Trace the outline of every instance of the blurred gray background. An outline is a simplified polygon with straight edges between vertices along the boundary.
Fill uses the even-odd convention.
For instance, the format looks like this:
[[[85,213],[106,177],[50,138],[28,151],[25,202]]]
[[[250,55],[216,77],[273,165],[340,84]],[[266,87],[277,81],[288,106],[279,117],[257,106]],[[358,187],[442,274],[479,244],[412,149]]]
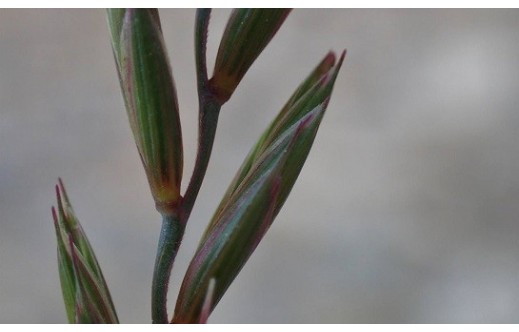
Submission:
[[[312,152],[289,199],[271,229],[209,319],[214,323],[476,323],[519,322],[519,55],[519,12],[515,10],[295,10],[266,50],[255,63],[229,103],[223,109],[210,168],[195,208],[173,274],[169,305],[172,312],[180,281],[201,235],[219,200],[249,149],[298,84],[330,49],[349,51]],[[64,179],[76,211],[92,243],[103,268],[122,322],[150,322],[150,285],[157,239],[160,225],[123,108],[103,10],[0,10],[0,323],[57,323],[66,321],[57,272],[54,231],[49,208],[54,204],[54,185],[59,175]],[[163,26],[178,90],[185,145],[185,183],[189,177],[194,159],[197,113],[193,51],[194,10],[162,10]],[[208,62],[211,67],[229,10],[215,10],[210,26]]]

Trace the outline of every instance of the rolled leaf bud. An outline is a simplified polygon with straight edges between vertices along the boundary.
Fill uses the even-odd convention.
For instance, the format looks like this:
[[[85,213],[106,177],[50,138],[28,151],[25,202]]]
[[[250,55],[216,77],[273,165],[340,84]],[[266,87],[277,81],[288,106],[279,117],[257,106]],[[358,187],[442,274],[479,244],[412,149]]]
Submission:
[[[129,119],[139,153],[146,172],[149,184],[158,209],[162,213],[169,214],[174,212],[180,199],[180,191],[183,163],[183,154],[181,129],[176,91],[164,42],[157,10],[147,9],[108,10],[108,16],[112,34],[112,43],[122,90]]]
[[[247,71],[255,60],[267,45],[279,29],[292,9],[234,9],[227,24],[219,47],[215,64],[213,76],[209,82],[214,94],[221,104],[225,103],[231,96]]]
[[[212,311],[255,249],[263,237],[287,198],[305,162],[328,104],[336,77],[344,58],[344,52],[338,64],[334,66],[335,55],[329,54],[301,85],[246,159],[242,167],[216,212],[202,239],[183,281],[175,310],[173,322],[182,323],[196,322],[207,316],[208,305]],[[210,292],[211,302],[205,300]],[[210,290],[211,279],[214,284]]]
[[[58,246],[58,265],[62,290],[69,323],[118,323],[117,315],[105,280],[92,248],[79,222],[74,213],[61,179],[56,189],[58,209],[52,208],[52,212],[56,233]]]
[[[262,135],[245,159],[223,198],[222,203],[234,192],[257,161],[258,157],[273,144],[273,142],[281,136],[281,134],[320,104],[326,106],[331,94],[335,81],[337,75],[345,56],[345,51],[341,56],[339,63],[335,66],[336,56],[330,51],[294,92],[285,105]],[[218,211],[223,207],[220,205],[217,210]]]

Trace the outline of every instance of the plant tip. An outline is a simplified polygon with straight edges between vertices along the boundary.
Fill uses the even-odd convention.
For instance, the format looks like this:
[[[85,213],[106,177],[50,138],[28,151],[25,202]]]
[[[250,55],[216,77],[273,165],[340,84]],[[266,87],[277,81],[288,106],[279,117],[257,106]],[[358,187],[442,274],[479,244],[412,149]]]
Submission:
[[[322,64],[330,67],[334,67],[332,66],[334,65],[336,60],[336,56],[334,51],[329,51],[327,55],[325,57],[322,62]]]

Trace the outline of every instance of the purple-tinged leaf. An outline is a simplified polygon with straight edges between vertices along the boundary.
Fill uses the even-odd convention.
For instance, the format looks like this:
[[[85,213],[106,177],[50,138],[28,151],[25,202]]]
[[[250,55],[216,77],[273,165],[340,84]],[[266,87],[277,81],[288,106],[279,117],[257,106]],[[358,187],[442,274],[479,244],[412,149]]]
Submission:
[[[180,199],[180,190],[183,166],[183,155],[182,138],[176,90],[162,33],[158,11],[154,9],[127,9],[123,10],[108,10],[108,16],[109,24],[111,28],[112,44],[122,91],[131,127],[135,140],[157,208],[161,213],[170,214],[175,212]]]
[[[329,54],[298,89],[246,159],[240,171],[223,199],[203,237],[183,281],[175,310],[173,321],[178,323],[197,322],[205,314],[204,301],[210,280],[215,279],[216,283],[211,310],[215,307],[225,292],[263,237],[287,198],[305,162],[326,109],[338,71],[344,58],[344,52],[338,64],[334,66],[334,55]]]
[[[57,239],[59,272],[65,305],[69,322],[74,323],[119,323],[109,291],[93,250],[81,226],[74,213],[63,184],[60,178],[56,190],[58,205],[58,212],[53,206],[52,211]]]
[[[195,323],[200,321],[212,311],[230,284],[254,249],[258,232],[264,232],[272,220],[272,210],[264,207],[272,206],[276,197],[276,174],[272,173],[262,177],[247,190],[242,198],[236,201],[228,212],[224,221],[209,234],[205,243],[200,245],[188,269],[178,297],[173,323]],[[216,280],[209,310],[203,306],[211,279]]]
[[[238,187],[262,154],[279,140],[288,129],[303,118],[307,114],[315,110],[317,106],[322,105],[325,110],[333,89],[334,83],[345,56],[345,52],[343,52],[337,66],[335,63],[335,53],[329,52],[319,64],[300,85],[286,103],[275,119],[265,131],[255,145],[251,150],[228,188],[216,213],[222,209],[225,203]]]
[[[240,9],[234,9],[228,21],[218,51],[213,76],[210,81],[211,88],[221,104],[225,103],[231,96],[238,85],[252,64],[274,36],[290,13],[291,9],[251,9],[244,8]]]

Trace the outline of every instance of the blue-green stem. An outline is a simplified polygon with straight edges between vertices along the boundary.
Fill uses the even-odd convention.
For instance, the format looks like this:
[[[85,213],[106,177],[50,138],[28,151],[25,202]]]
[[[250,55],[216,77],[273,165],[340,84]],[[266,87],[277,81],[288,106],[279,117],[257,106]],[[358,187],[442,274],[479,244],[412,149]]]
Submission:
[[[196,14],[195,37],[195,56],[199,105],[198,150],[194,168],[191,179],[181,204],[180,212],[181,220],[187,222],[204,179],[211,153],[216,131],[221,103],[217,101],[209,87],[208,82],[206,59],[206,53],[207,33],[211,10],[209,9],[198,9]]]
[[[199,131],[198,150],[195,165],[191,179],[181,204],[180,213],[181,220],[187,222],[201,187],[207,168],[210,158],[216,131],[219,113],[220,109],[220,105],[214,101],[207,101],[202,104],[199,117]]]
[[[166,302],[167,300],[167,293],[170,275],[174,260],[181,242],[185,228],[185,224],[179,220],[178,216],[172,215],[163,215],[162,226],[158,246],[153,279],[152,292],[152,322],[162,324],[168,323],[168,318]]]

